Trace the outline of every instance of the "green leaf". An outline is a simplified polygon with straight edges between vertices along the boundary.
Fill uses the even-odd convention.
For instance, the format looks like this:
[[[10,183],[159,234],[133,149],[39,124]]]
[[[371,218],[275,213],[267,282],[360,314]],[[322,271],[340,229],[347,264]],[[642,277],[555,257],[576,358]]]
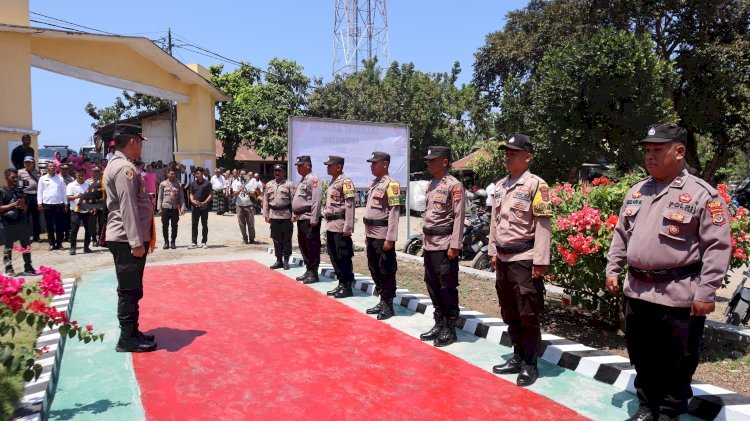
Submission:
[[[76,331],[74,329],[70,329],[72,330],[69,330],[68,335],[69,338],[72,338],[76,336]]]
[[[28,314],[26,321],[29,326],[33,326],[36,320],[36,316],[33,314]]]
[[[91,338],[87,336],[88,337],[84,337],[83,339],[84,343],[89,343],[91,340]]]
[[[24,312],[18,311],[20,312],[16,313],[15,318],[16,322],[20,324],[24,319],[25,319],[26,315]]]
[[[66,335],[69,331],[71,327],[69,324],[62,324],[58,329],[59,332],[61,336],[62,336]]]
[[[28,369],[23,372],[23,379],[28,382],[34,379],[35,375],[34,371],[30,369]]]

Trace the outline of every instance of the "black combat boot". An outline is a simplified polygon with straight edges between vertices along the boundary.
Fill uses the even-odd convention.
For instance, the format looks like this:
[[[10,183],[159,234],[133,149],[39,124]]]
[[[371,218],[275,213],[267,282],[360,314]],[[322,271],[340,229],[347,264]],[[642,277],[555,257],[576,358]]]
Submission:
[[[277,260],[274,264],[270,266],[270,269],[278,269],[283,267],[284,265],[281,260]]]
[[[392,302],[388,302],[382,301],[382,305],[377,317],[378,320],[385,320],[390,318],[394,316],[395,314]]]
[[[303,281],[312,273],[308,270],[306,270],[303,274],[295,278],[298,281]]]
[[[365,310],[366,314],[379,314],[382,307],[383,307],[384,303],[383,299],[381,298],[379,302],[373,307]]]
[[[289,262],[290,257],[289,256],[285,256],[283,262],[283,270],[288,270],[290,269]]]
[[[434,311],[434,317],[435,323],[433,327],[428,331],[420,335],[420,339],[423,341],[435,340],[438,336],[444,324],[444,319],[443,315],[438,311]]]
[[[138,337],[150,342],[154,342],[156,337],[152,334],[147,334],[140,331],[138,323],[136,323],[134,328],[135,334]]]
[[[343,286],[340,282],[334,289],[326,292],[327,295],[329,296],[333,296],[340,291],[343,287]]]
[[[455,328],[457,317],[453,316],[447,316],[445,320],[443,327],[437,337],[434,341],[434,346],[438,347],[442,347],[447,346],[457,341],[457,337],[456,333]]]
[[[123,326],[122,325],[119,339],[116,345],[116,352],[150,352],[155,350],[157,345],[155,342],[148,341],[136,335],[135,327],[131,324]]]
[[[24,263],[24,270],[25,271],[18,275],[25,276],[34,276],[38,273],[36,273],[36,269],[32,266],[31,254],[29,253],[23,253],[22,256]]]
[[[333,297],[338,299],[343,298],[351,297],[353,296],[352,285],[351,283],[346,283],[348,284],[342,285],[342,287],[338,292],[333,295]]]
[[[311,271],[310,273],[303,281],[304,284],[310,284],[319,282],[319,278],[317,272],[313,272]]]
[[[522,365],[520,372],[517,378],[517,385],[524,387],[532,385],[537,380],[538,376],[538,369],[536,364],[526,364],[525,361]]]
[[[654,411],[652,411],[649,407],[643,406],[639,406],[637,412],[632,416],[625,421],[655,421],[658,419]]]
[[[170,244],[170,248],[172,249],[176,249],[176,240],[174,239],[172,239]]]

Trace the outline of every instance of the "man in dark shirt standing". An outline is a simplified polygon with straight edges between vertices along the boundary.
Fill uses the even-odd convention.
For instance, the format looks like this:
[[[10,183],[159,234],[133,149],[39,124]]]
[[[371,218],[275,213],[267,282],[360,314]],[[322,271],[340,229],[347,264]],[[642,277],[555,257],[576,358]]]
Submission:
[[[22,144],[13,149],[11,156],[11,160],[16,169],[20,169],[24,168],[24,161],[25,157],[29,156],[34,157],[35,153],[34,149],[30,146],[31,142],[31,136],[25,133],[22,137]]]
[[[209,206],[213,198],[213,192],[211,183],[204,178],[204,168],[198,167],[195,171],[195,180],[190,184],[189,191],[189,201],[193,207],[192,212],[192,244],[187,248],[192,249],[197,248],[198,228],[198,222],[200,218],[202,228],[202,248],[207,248],[207,239],[208,231],[207,222]]]

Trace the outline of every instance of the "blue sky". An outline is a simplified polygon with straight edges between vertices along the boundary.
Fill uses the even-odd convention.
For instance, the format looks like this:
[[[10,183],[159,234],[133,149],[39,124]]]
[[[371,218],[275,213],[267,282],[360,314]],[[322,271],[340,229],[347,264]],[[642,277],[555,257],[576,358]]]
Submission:
[[[334,0],[284,1],[228,1],[200,2],[176,0],[111,2],[30,0],[30,11],[113,33],[160,38],[170,26],[174,34],[197,45],[237,61],[245,61],[264,69],[272,57],[293,59],[303,66],[305,75],[330,80],[333,60],[333,38]],[[454,61],[459,60],[463,70],[458,81],[465,84],[471,80],[474,52],[482,45],[487,34],[502,27],[508,11],[524,7],[527,2],[520,0],[391,0],[387,4],[391,61],[413,62],[420,71],[449,71]],[[40,144],[66,144],[77,148],[88,143],[93,131],[90,126],[93,121],[83,110],[89,100],[98,107],[111,105],[121,90],[94,84],[32,68],[33,128],[41,131]],[[174,56],[186,63],[199,63],[207,68],[217,61],[179,48]],[[225,64],[225,69],[231,70],[233,66]]]

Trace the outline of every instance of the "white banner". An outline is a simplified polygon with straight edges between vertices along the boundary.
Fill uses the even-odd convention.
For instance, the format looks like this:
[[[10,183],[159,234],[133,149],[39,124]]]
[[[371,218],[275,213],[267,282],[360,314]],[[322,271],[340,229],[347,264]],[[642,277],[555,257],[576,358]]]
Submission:
[[[288,150],[289,172],[294,183],[299,183],[300,177],[295,168],[296,157],[300,155],[310,155],[313,166],[313,172],[323,180],[329,180],[324,163],[330,154],[345,157],[344,173],[353,181],[356,188],[367,188],[374,178],[370,170],[370,164],[366,160],[372,156],[372,152],[379,151],[389,153],[391,157],[389,172],[405,189],[408,185],[409,139],[408,126],[402,125],[301,117],[291,117],[289,123],[289,143]]]

